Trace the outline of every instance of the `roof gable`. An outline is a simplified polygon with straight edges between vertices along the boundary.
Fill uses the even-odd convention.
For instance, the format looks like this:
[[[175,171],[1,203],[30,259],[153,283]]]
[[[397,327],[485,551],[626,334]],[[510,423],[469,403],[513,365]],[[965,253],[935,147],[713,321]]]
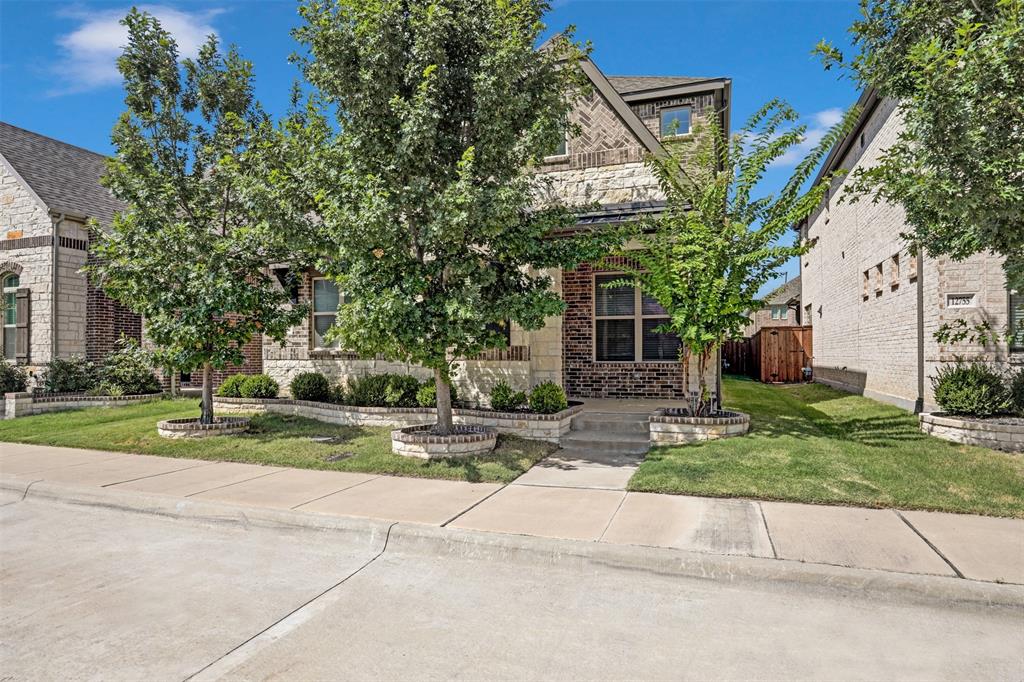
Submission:
[[[113,197],[99,182],[105,171],[105,157],[100,154],[4,123],[0,121],[0,154],[50,211],[97,219],[101,224],[110,225],[115,213],[124,209],[124,204]]]

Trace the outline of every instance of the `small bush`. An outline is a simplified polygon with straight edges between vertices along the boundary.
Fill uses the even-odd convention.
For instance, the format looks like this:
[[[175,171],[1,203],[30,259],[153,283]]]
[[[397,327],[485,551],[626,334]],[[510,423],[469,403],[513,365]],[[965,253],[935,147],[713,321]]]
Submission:
[[[12,393],[25,391],[27,387],[27,374],[24,369],[8,362],[5,358],[0,358],[0,395],[10,392]]]
[[[293,398],[299,400],[326,402],[330,400],[331,394],[331,387],[329,381],[323,374],[316,372],[305,372],[297,375],[290,383],[290,393]]]
[[[420,384],[416,394],[416,400],[419,407],[436,407],[437,397],[435,380],[429,379]],[[450,392],[452,406],[457,403],[457,391],[454,385],[450,385]]]
[[[75,356],[67,359],[56,358],[45,364],[40,380],[40,384],[44,391],[51,393],[85,392],[97,385],[98,381],[98,374],[96,366],[84,358]]]
[[[567,408],[568,404],[566,396],[562,387],[550,381],[546,381],[539,384],[532,389],[529,398],[529,404],[531,411],[538,413],[547,414],[557,413]]]
[[[239,389],[242,398],[277,398],[279,387],[278,383],[266,374],[258,374],[249,376],[243,381]]]
[[[1013,410],[1019,415],[1024,416],[1024,367],[1016,371],[1010,378],[1009,386],[1010,394]]]
[[[153,365],[151,354],[144,349],[133,339],[123,337],[117,350],[107,356],[101,371],[101,383],[117,388],[121,391],[120,395],[134,395],[156,393],[161,391],[160,384],[152,369]]]
[[[413,407],[417,405],[417,395],[420,384],[415,378],[407,375],[385,373],[368,375],[356,378],[350,381],[347,387],[346,397],[348,403],[357,406],[390,407]]]
[[[513,411],[518,409],[527,402],[527,397],[525,392],[519,391],[514,391],[508,383],[501,379],[493,388],[490,395],[490,404],[492,409],[499,411]]]
[[[239,373],[226,378],[217,390],[216,395],[222,397],[241,397],[241,386],[249,376]]]
[[[935,399],[945,412],[955,415],[986,417],[1007,412],[1011,406],[1010,389],[1006,386],[1004,377],[990,366],[982,362],[958,363],[941,368],[936,376],[932,377]]]
[[[349,401],[349,395],[347,387],[344,383],[340,383],[331,387],[328,401],[332,403],[343,405],[351,404]]]

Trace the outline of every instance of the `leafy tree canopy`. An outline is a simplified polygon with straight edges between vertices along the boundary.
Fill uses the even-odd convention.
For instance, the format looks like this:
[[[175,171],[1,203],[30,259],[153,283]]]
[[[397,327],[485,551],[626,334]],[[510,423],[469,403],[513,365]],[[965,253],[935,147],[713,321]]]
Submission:
[[[921,244],[930,253],[962,258],[986,249],[1006,256],[1005,270],[1010,288],[1024,291],[1024,2],[1020,0],[861,0],[862,18],[850,28],[858,53],[851,58],[824,41],[818,47],[827,67],[841,66],[865,87],[876,87],[881,95],[896,99],[906,126],[896,143],[884,153],[877,166],[855,171],[850,187],[854,195],[888,200],[904,206],[911,231],[906,237]]]
[[[260,181],[247,174],[249,150],[274,137],[274,129],[253,97],[252,68],[233,48],[222,55],[214,35],[202,46],[196,59],[179,62],[175,41],[153,16],[133,9],[122,22],[128,29],[128,43],[117,62],[124,79],[126,109],[111,134],[118,154],[109,162],[104,182],[128,208],[117,216],[110,232],[98,231],[92,275],[107,294],[143,316],[146,335],[157,344],[156,356],[159,363],[186,370],[204,367],[204,423],[212,419],[211,368],[243,363],[241,347],[257,333],[281,341],[289,327],[303,319],[303,309],[288,305],[287,294],[277,286],[265,266],[288,258],[288,245],[275,226],[259,219],[244,190]]]

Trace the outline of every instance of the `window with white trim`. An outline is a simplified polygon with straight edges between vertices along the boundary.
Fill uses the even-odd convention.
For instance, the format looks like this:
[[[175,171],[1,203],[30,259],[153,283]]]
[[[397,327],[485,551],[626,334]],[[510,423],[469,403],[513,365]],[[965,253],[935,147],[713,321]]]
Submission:
[[[1015,352],[1024,351],[1024,295],[1020,292],[1009,292],[1009,308],[1010,350]]]
[[[313,347],[319,349],[337,348],[337,341],[330,342],[326,341],[325,337],[329,329],[334,325],[339,304],[341,300],[336,283],[326,278],[314,278],[312,282],[313,292],[312,300],[313,336]]]
[[[691,132],[691,108],[687,106],[662,109],[660,112],[660,138],[669,138],[687,135]]]
[[[609,287],[603,285],[622,278],[622,274],[603,274],[595,276],[594,284],[595,348],[595,360],[605,362],[635,362],[678,361],[681,342],[676,335],[660,333],[654,330],[670,320],[666,312],[653,298],[643,294],[639,288],[631,286]]]
[[[3,357],[13,363],[16,359],[17,313],[17,295],[20,279],[18,275],[13,273],[3,276],[2,281],[3,309],[3,324],[2,343]]]
[[[789,309],[787,305],[783,304],[771,304],[771,320],[788,320],[788,313]]]

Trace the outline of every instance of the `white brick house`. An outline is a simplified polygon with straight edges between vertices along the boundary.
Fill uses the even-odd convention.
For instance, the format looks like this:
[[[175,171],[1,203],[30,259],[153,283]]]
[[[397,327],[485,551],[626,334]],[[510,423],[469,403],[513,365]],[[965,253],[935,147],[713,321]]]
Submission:
[[[873,203],[869,197],[855,203],[842,201],[847,175],[835,179],[823,205],[800,225],[801,237],[814,245],[801,260],[803,323],[813,325],[815,380],[917,411],[935,409],[931,378],[942,364],[955,361],[956,356],[985,358],[1005,365],[1024,363],[1024,338],[987,347],[939,344],[933,336],[942,324],[961,318],[971,323],[986,320],[1000,331],[1024,317],[1024,299],[1007,291],[1000,258],[984,252],[958,262],[946,257],[912,256],[900,234],[908,230],[902,208],[885,202]],[[819,174],[870,166],[896,140],[903,124],[894,103],[869,90],[857,101],[862,110],[855,129],[835,146]]]

